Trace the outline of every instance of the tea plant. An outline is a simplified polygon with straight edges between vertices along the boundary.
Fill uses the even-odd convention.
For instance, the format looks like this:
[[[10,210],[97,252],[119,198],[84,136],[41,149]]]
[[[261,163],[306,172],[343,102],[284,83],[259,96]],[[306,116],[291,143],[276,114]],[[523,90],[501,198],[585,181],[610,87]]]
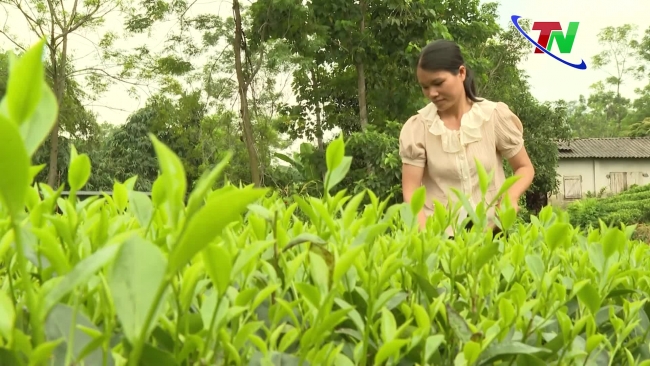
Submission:
[[[7,94],[0,104],[0,331],[0,360],[3,365],[412,365],[650,365],[648,305],[650,250],[646,244],[630,240],[635,227],[601,227],[584,233],[570,225],[566,213],[545,208],[528,223],[517,221],[513,207],[499,207],[497,224],[505,233],[494,236],[487,228],[486,210],[497,202],[481,202],[474,211],[464,195],[451,210],[437,202],[426,231],[419,232],[415,214],[424,206],[424,190],[419,190],[410,204],[390,205],[368,190],[352,196],[334,189],[347,174],[351,162],[342,139],[333,140],[326,152],[327,169],[323,199],[296,196],[290,206],[269,190],[229,185],[213,190],[227,159],[203,176],[188,197],[184,168],[175,154],[151,135],[161,170],[150,197],[133,189],[136,178],[114,184],[113,194],[79,201],[75,196],[91,175],[91,161],[72,148],[68,178],[69,198],[43,184],[29,185],[38,170],[29,160],[56,118],[56,103],[43,78],[41,42],[17,60],[12,60]],[[475,226],[468,232],[458,231],[452,241],[442,233],[449,224],[458,229],[457,210],[464,206]],[[480,183],[484,194],[491,177],[479,164]],[[500,195],[516,180],[509,178]],[[364,196],[371,202],[362,207]]]
[[[610,225],[617,225],[622,222],[625,223],[650,223],[650,185],[644,186],[637,186],[628,190],[612,196],[601,198],[600,197],[583,199],[570,204],[567,209],[571,216],[571,220],[574,225],[579,225],[583,227],[594,226],[598,226],[601,219],[606,223]]]

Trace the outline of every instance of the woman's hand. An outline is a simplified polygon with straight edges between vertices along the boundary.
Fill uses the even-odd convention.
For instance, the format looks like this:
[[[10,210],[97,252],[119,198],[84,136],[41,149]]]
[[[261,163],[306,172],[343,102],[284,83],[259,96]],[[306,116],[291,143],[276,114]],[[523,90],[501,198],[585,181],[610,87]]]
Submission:
[[[518,195],[509,193],[508,196],[511,205],[515,210],[516,213],[518,213],[520,209],[519,204],[519,200],[520,196]],[[501,205],[501,200],[505,197],[502,197],[499,202],[499,205]]]

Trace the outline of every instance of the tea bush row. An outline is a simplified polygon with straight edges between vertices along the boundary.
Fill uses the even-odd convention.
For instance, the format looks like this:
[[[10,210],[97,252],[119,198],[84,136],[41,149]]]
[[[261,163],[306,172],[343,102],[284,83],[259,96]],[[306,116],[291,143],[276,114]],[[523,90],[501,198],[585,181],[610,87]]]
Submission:
[[[610,225],[617,225],[621,223],[629,224],[650,223],[650,185],[638,186],[631,189],[615,195],[603,198],[585,198],[570,204],[567,209],[571,217],[572,224],[585,228],[591,226],[597,227],[599,219]]]
[[[28,184],[41,167],[30,166],[30,157],[43,140],[57,113],[42,74],[41,42],[18,61],[12,60],[7,94],[0,104],[0,172],[0,241],[0,360],[3,365],[377,365],[650,365],[649,246],[630,239],[635,227],[606,227],[583,232],[570,225],[567,213],[546,207],[528,223],[518,222],[513,207],[500,206],[497,223],[504,233],[494,237],[487,228],[486,209],[495,202],[480,202],[474,211],[462,194],[453,210],[438,204],[425,232],[418,231],[416,216],[424,203],[424,191],[419,189],[410,204],[390,205],[369,190],[352,195],[334,189],[343,180],[351,164],[342,139],[333,140],[326,152],[326,173],[323,198],[296,196],[290,205],[268,190],[230,185],[212,190],[227,163],[227,159],[201,177],[185,204],[187,190],[184,169],[177,156],[151,135],[162,173],[153,185],[152,196],[133,190],[136,177],[114,185],[113,194],[79,201],[75,196],[91,175],[91,160],[72,149],[68,178],[69,198],[43,184]],[[454,240],[445,239],[442,230],[450,224],[458,229],[457,212],[464,205],[474,225],[470,231],[457,233]],[[485,192],[491,177],[478,165],[481,189]],[[509,177],[500,194],[517,180]]]

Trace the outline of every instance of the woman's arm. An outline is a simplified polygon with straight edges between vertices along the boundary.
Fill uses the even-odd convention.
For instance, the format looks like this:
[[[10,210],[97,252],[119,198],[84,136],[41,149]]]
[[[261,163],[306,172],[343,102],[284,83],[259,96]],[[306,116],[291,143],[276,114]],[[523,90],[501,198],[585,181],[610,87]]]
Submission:
[[[424,173],[424,168],[408,164],[402,164],[402,184],[403,196],[404,202],[410,203],[414,192],[422,185],[422,180]],[[421,230],[425,229],[426,221],[426,217],[423,209],[418,214],[418,222]]]
[[[518,212],[519,209],[517,203],[520,197],[525,193],[532,183],[534,178],[535,170],[524,146],[522,147],[519,152],[509,159],[508,161],[514,173],[514,175],[519,177],[519,178],[508,191],[509,196],[513,205]]]
[[[535,174],[534,168],[525,148],[523,134],[524,134],[522,121],[509,108],[506,104],[499,102],[496,108],[497,115],[495,127],[496,146],[501,156],[507,159],[515,175],[520,177],[507,192],[513,205],[517,211],[519,210],[517,203],[519,199],[531,185]]]

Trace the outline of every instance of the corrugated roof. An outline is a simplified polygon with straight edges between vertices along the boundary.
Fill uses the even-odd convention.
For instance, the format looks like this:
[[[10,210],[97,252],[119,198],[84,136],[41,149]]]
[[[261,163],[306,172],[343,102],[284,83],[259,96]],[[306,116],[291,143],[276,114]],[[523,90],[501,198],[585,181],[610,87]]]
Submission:
[[[559,158],[650,158],[650,138],[641,138],[622,137],[618,138],[593,138],[575,139],[570,141],[558,143],[559,153]]]

